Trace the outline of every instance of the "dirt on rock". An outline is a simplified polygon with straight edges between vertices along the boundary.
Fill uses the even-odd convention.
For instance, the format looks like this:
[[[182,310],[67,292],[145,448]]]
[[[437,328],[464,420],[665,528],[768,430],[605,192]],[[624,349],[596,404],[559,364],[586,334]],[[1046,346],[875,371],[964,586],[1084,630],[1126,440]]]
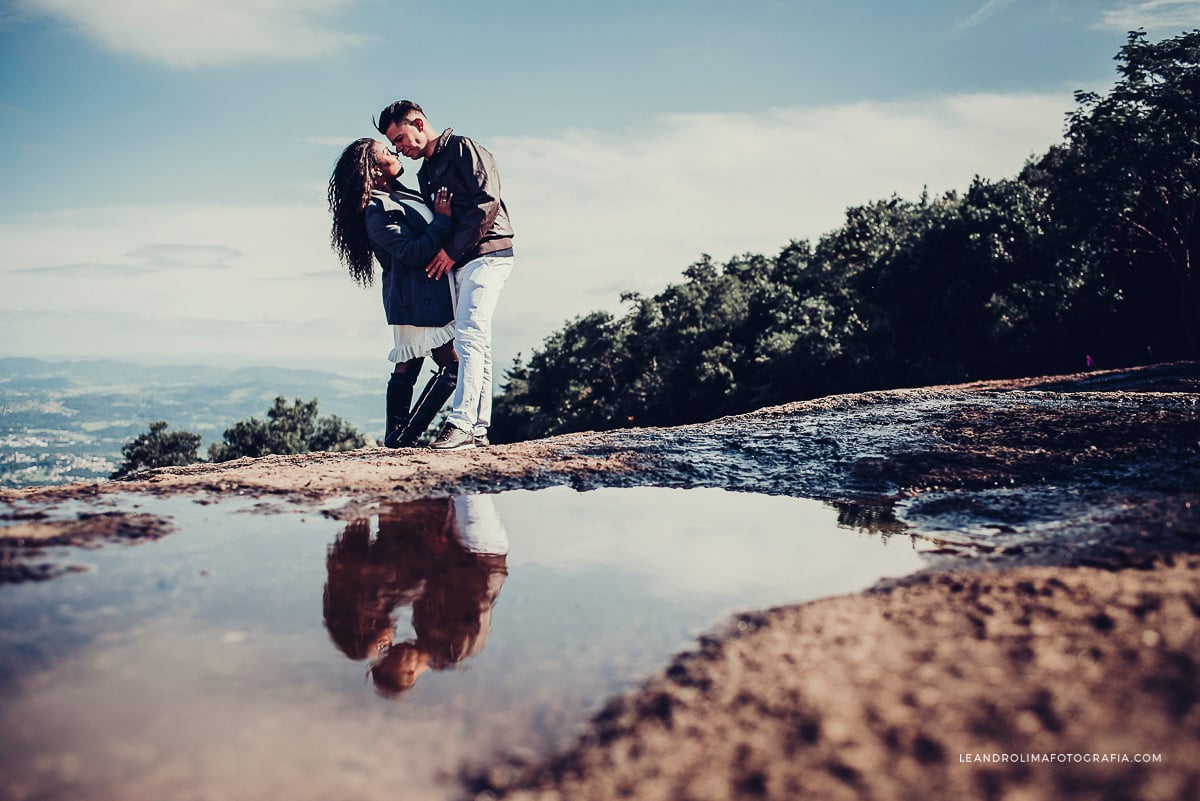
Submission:
[[[743,616],[725,632],[680,657],[640,689],[609,704],[574,748],[533,766],[510,761],[467,774],[467,798],[502,798],[520,801],[643,799],[714,801],[745,798],[904,801],[912,799],[1180,799],[1200,797],[1200,689],[1196,682],[1200,643],[1200,559],[1190,557],[1160,564],[1154,571],[1038,568],[929,576],[890,590]]]
[[[463,771],[463,797],[475,799],[1018,799],[1172,799],[1200,797],[1200,602],[1200,364],[1182,363],[1130,370],[845,395],[795,403],[698,425],[583,433],[450,454],[404,449],[280,456],[151,471],[122,482],[3,491],[0,499],[10,507],[8,549],[19,526],[44,526],[35,516],[104,503],[110,496],[189,493],[199,500],[248,494],[273,507],[312,507],[349,520],[382,501],[567,485],[583,490],[604,486],[712,487],[820,499],[938,544],[937,554],[923,574],[857,595],[743,616],[607,707],[573,747],[535,759],[498,759]],[[90,523],[81,528],[103,539],[114,534]]]

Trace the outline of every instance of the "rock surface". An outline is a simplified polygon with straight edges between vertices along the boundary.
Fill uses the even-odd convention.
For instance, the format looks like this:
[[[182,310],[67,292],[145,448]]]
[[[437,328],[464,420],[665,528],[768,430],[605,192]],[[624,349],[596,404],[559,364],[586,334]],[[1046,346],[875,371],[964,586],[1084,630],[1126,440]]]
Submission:
[[[1196,602],[1200,560],[1190,556],[1152,571],[1018,568],[995,574],[934,575],[891,590],[744,616],[726,633],[677,658],[664,672],[603,710],[577,746],[543,763],[477,773],[468,781],[475,797],[521,799],[806,799],[1180,799],[1200,797],[1200,725],[1196,661],[1200,653],[1200,606]]]
[[[941,544],[940,555],[925,574],[862,594],[744,616],[605,709],[578,743],[561,754],[496,762],[463,771],[464,797],[539,799],[918,798],[1200,798],[1200,717],[1197,670],[1200,652],[1200,435],[1200,365],[1184,363],[1126,371],[847,395],[796,403],[695,426],[577,434],[452,454],[368,449],[345,454],[313,454],[156,470],[124,482],[4,491],[9,525],[0,532],[0,556],[7,570],[33,569],[40,538],[60,536],[82,508],[100,507],[111,492],[257,496],[266,512],[277,506],[319,505],[346,519],[382,501],[548,486],[704,486],[814,498],[837,503],[847,516],[877,527],[900,527]],[[99,538],[163,532],[151,522],[116,518],[85,528]],[[1142,754],[1161,755],[1159,762],[1133,762]]]

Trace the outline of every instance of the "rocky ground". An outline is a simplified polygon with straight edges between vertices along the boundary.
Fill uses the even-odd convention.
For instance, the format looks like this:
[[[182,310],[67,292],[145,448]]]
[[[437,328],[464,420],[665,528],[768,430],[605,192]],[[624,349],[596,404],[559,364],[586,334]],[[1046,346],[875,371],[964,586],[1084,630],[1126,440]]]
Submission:
[[[113,511],[98,525],[81,525],[79,510],[93,515],[111,493],[243,494],[259,498],[264,510],[308,504],[350,518],[378,501],[549,486],[705,486],[815,498],[837,503],[849,520],[877,527],[902,527],[941,545],[927,573],[862,594],[744,616],[605,709],[578,743],[559,755],[471,767],[462,777],[466,797],[539,799],[914,798],[1200,798],[1200,601],[1200,402],[1200,365],[1186,363],[1123,371],[847,395],[791,404],[696,426],[577,434],[453,454],[370,449],[344,454],[313,454],[159,470],[123,482],[5,491],[0,563],[8,581],[54,574],[38,556],[44,543],[163,535],[167,524]],[[1159,755],[1159,762],[1135,762],[1142,754]]]

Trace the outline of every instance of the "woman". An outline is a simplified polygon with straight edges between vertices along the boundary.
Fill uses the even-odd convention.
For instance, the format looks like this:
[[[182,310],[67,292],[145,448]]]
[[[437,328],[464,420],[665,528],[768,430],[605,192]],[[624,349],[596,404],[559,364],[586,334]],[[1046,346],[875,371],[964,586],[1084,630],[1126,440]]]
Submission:
[[[365,137],[350,144],[341,154],[329,182],[328,203],[333,217],[330,245],[355,281],[365,287],[373,284],[375,258],[382,266],[382,293],[387,322],[392,325],[395,345],[388,358],[396,364],[387,386],[385,443],[386,447],[405,447],[413,445],[457,385],[457,358],[453,348],[454,312],[453,283],[445,278],[433,280],[423,270],[446,241],[452,229],[450,214],[451,195],[445,187],[436,192],[432,214],[420,195],[398,181],[403,169],[397,156],[382,143]],[[439,369],[425,387],[415,408],[410,412],[414,386],[427,352],[431,354]]]

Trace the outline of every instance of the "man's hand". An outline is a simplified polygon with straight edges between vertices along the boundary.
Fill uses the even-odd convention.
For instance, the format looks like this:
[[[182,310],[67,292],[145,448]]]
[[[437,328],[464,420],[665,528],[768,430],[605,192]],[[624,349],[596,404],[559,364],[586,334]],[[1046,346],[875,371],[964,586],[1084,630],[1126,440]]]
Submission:
[[[454,265],[454,260],[447,255],[444,249],[440,249],[432,261],[426,266],[426,272],[429,277],[435,279],[439,279],[447,273]]]

